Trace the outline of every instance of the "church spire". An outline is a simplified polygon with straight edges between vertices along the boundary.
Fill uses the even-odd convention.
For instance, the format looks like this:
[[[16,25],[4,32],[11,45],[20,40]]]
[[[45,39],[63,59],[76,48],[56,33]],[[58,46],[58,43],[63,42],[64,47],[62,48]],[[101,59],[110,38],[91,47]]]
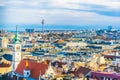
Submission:
[[[17,29],[17,25],[16,28],[16,33],[14,39],[14,43],[16,44],[20,43],[20,40]]]

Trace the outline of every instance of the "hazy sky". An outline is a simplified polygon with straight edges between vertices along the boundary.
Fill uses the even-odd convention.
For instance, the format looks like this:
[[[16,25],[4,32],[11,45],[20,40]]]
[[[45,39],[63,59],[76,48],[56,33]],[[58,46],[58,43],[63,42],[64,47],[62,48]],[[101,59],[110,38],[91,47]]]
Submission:
[[[0,22],[11,23],[23,23],[28,24],[26,23],[36,24],[41,23],[41,20],[44,19],[47,24],[60,24],[73,25],[77,24],[78,25],[83,25],[87,24],[94,25],[120,25],[120,0],[2,0],[2,1],[0,0]]]

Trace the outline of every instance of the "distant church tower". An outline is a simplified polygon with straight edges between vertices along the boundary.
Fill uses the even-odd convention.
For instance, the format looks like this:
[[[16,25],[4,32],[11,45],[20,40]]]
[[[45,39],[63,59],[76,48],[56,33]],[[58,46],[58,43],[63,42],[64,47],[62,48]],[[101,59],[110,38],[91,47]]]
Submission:
[[[17,67],[21,60],[21,47],[20,40],[17,30],[17,26],[16,28],[16,33],[14,39],[14,44],[13,53],[12,64],[12,68],[13,70],[11,71],[15,71]]]

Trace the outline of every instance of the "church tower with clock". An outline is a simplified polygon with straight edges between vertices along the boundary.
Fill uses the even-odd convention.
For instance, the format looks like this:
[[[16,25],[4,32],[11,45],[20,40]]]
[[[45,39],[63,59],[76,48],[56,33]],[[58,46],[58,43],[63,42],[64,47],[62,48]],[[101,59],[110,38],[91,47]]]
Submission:
[[[17,30],[17,26],[16,29],[16,33],[14,39],[13,53],[12,64],[12,68],[13,70],[11,71],[15,71],[17,67],[21,60],[21,47],[20,40]]]

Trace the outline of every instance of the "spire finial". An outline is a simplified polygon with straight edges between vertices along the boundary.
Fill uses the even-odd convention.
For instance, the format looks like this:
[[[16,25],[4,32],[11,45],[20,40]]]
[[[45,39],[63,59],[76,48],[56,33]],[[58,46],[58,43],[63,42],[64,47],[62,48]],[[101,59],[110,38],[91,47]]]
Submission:
[[[16,27],[16,32],[14,40],[15,45],[16,43],[20,43],[20,40],[17,29],[17,24]]]

